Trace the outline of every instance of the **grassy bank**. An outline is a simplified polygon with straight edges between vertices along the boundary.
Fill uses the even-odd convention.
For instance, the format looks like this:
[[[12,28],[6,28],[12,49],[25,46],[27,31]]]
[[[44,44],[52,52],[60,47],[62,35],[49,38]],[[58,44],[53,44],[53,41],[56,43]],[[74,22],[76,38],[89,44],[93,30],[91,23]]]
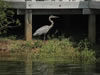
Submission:
[[[80,42],[79,43],[71,42],[69,38],[64,38],[56,39],[58,38],[50,39],[45,41],[41,40],[26,41],[20,40],[16,40],[16,38],[12,36],[13,37],[4,38],[0,38],[0,53],[4,53],[9,55],[10,54],[24,54],[28,55],[27,54],[31,55],[32,60],[35,61],[51,63],[64,63],[79,64],[94,64],[96,60],[95,52],[90,46],[89,42],[87,40],[83,40]]]

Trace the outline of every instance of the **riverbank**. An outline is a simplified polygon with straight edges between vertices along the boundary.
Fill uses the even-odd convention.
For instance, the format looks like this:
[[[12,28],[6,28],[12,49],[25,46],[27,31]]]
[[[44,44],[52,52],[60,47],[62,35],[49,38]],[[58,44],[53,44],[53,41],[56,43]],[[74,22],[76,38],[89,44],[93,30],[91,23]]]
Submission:
[[[93,50],[88,41],[88,40],[85,39],[78,43],[73,42],[70,38],[65,38],[63,37],[59,39],[60,38],[55,38],[44,41],[45,40],[34,40],[30,41],[18,40],[14,37],[10,37],[6,38],[0,38],[0,57],[2,58],[9,57],[7,58],[16,60],[17,58],[15,57],[19,57],[21,59],[26,58],[28,54],[29,56],[30,54],[31,60],[35,61],[51,63],[65,63],[80,64],[80,63],[83,64],[92,64],[96,62],[96,54],[95,50]]]

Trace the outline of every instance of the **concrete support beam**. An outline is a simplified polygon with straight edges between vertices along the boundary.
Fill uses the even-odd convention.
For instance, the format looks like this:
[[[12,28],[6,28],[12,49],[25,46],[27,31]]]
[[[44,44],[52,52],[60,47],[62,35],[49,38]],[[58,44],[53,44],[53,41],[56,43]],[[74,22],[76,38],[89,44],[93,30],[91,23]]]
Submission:
[[[35,1],[37,2],[33,1],[26,1],[26,8],[29,9],[79,9],[88,8],[88,1],[75,1],[77,2],[74,1],[70,2],[58,1],[53,2],[55,1]]]
[[[26,41],[32,40],[32,10],[26,10],[25,13],[25,37]]]
[[[93,13],[92,15],[89,15],[89,19],[88,30],[88,36],[89,40],[91,43],[95,43],[96,41],[96,17]]]

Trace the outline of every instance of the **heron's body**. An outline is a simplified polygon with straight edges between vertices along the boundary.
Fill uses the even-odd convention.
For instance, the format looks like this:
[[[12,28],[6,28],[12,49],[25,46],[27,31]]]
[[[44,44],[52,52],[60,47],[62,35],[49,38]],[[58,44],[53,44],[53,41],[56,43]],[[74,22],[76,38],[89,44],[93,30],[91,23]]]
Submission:
[[[42,35],[45,34],[50,30],[51,26],[46,25],[41,27],[37,30],[36,31],[33,35],[34,36]]]
[[[52,15],[50,16],[49,17],[49,21],[52,23],[49,25],[45,25],[36,30],[34,34],[32,35],[34,36],[43,35],[44,33],[44,35],[48,33],[49,30],[53,27],[54,23],[51,19],[54,18],[59,18],[57,17]],[[45,38],[45,37],[44,36],[44,38]]]

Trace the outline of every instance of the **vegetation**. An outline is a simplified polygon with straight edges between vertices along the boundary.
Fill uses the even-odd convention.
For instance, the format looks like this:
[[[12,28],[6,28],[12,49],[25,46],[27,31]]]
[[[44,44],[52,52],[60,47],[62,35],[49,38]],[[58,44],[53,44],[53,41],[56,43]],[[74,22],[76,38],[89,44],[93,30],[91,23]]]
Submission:
[[[13,19],[14,14],[15,13],[11,10],[6,9],[10,7],[10,5],[2,0],[0,0],[0,34],[5,33],[6,33],[7,29],[8,28],[12,28],[20,25],[20,23],[18,19],[16,20]],[[15,22],[16,25],[14,25]],[[12,25],[11,26],[11,24],[12,24]]]
[[[94,64],[96,60],[95,53],[95,51],[91,48],[90,47],[89,42],[86,40],[81,41],[77,46],[76,46],[74,42],[71,42],[69,38],[65,38],[59,39],[55,38],[51,40],[51,39],[46,41],[38,40],[29,41],[17,40],[13,40],[5,38],[2,38],[2,40],[0,40],[0,44],[2,42],[2,45],[4,44],[5,45],[6,45],[7,48],[6,48],[7,52],[17,54],[23,53],[28,54],[32,56],[32,60],[35,61],[43,62],[52,63],[65,63],[80,64]],[[2,47],[4,47],[5,47],[6,46],[3,46]],[[1,47],[0,50],[1,49],[2,49]]]
[[[61,63],[65,63],[80,64],[91,64],[95,63],[96,58],[95,57],[95,51],[91,50],[93,49],[88,48],[88,47],[85,41],[81,42],[82,45],[80,45],[76,47],[73,46],[73,42],[70,42],[70,39],[63,38],[62,40],[55,39],[51,40],[49,40],[45,43],[47,44],[42,45],[41,48],[39,48],[37,53],[33,54],[34,59],[36,59],[36,61],[40,61],[41,63],[41,61],[46,62]]]

